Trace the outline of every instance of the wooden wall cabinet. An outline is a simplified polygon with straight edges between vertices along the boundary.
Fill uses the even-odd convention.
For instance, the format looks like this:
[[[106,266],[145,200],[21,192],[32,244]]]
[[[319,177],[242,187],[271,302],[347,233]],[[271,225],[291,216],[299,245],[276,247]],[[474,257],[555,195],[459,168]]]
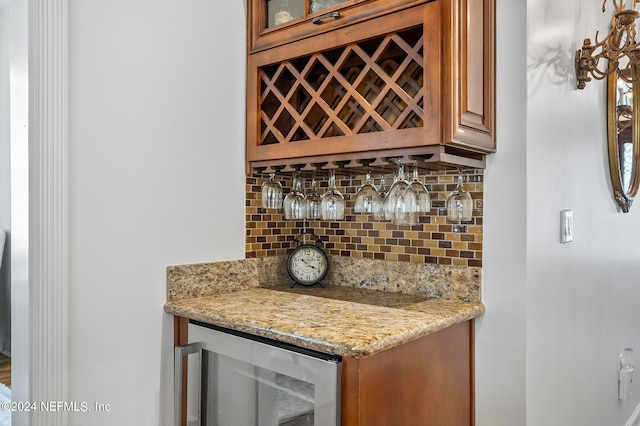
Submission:
[[[330,18],[317,25],[311,22],[321,12],[270,27],[264,15],[271,0],[251,0],[249,14],[249,51],[247,63],[247,161],[249,170],[273,166],[407,155],[429,158],[435,155],[449,155],[448,160],[463,165],[484,166],[484,154],[494,152],[494,89],[495,85],[494,56],[494,0],[446,0],[422,1],[390,0],[347,1],[327,10],[342,13],[338,19]]]

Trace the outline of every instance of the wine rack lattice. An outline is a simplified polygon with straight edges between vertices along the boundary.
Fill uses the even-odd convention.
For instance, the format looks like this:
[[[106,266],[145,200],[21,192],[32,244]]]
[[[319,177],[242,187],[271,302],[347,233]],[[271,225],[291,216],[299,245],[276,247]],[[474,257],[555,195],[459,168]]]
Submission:
[[[260,101],[261,116],[260,129],[260,145],[275,144],[410,128],[423,127],[424,72],[423,63],[423,41],[422,26],[328,50],[261,68],[259,72],[261,88]]]

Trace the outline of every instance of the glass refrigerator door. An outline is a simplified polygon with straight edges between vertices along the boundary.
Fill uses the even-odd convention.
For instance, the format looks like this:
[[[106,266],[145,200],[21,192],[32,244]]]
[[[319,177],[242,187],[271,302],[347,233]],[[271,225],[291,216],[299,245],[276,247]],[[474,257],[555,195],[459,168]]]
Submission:
[[[187,425],[226,426],[312,426],[335,426],[340,424],[340,358],[306,351],[302,353],[291,347],[285,348],[197,325],[189,324],[189,337],[191,352],[200,356],[189,358],[187,385]],[[182,354],[176,354],[176,371],[181,371]],[[176,375],[176,392],[181,392],[182,379]],[[179,401],[176,395],[176,408]]]
[[[315,388],[312,383],[210,352],[206,352],[203,359],[202,372],[203,383],[202,390],[202,401],[206,401],[202,414],[202,423],[206,425],[252,425],[267,426],[282,425],[314,426]]]

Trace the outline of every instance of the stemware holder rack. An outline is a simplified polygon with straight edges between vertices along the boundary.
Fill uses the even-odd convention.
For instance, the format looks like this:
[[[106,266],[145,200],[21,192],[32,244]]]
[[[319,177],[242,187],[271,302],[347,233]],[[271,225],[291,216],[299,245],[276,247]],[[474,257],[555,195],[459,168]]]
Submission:
[[[396,149],[345,154],[307,157],[287,160],[278,160],[256,161],[250,163],[251,171],[261,174],[272,173],[279,175],[287,176],[297,172],[304,178],[313,175],[320,176],[333,170],[336,175],[363,175],[367,172],[387,174],[395,172],[398,165],[416,166],[421,173],[444,170],[485,169],[485,159],[483,153],[470,157],[467,151],[463,156],[447,147],[439,145],[419,148],[405,149]]]

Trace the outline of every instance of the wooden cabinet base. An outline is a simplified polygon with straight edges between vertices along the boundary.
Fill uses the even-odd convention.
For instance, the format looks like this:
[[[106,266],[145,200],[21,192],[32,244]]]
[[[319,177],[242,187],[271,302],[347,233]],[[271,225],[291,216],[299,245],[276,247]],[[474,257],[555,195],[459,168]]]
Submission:
[[[473,340],[473,321],[467,321],[365,359],[343,358],[342,373],[342,426],[403,425],[465,426],[474,424]]]
[[[470,320],[363,359],[342,357],[342,426],[410,425],[415,426],[471,426],[475,424],[473,352],[474,322]],[[174,342],[175,346],[187,344],[188,318],[174,317]],[[182,414],[186,413],[186,395],[182,394]],[[186,425],[186,416],[182,417],[182,425]],[[182,369],[187,370],[185,361]],[[182,376],[186,380],[186,370]],[[186,389],[185,381],[181,389]]]

